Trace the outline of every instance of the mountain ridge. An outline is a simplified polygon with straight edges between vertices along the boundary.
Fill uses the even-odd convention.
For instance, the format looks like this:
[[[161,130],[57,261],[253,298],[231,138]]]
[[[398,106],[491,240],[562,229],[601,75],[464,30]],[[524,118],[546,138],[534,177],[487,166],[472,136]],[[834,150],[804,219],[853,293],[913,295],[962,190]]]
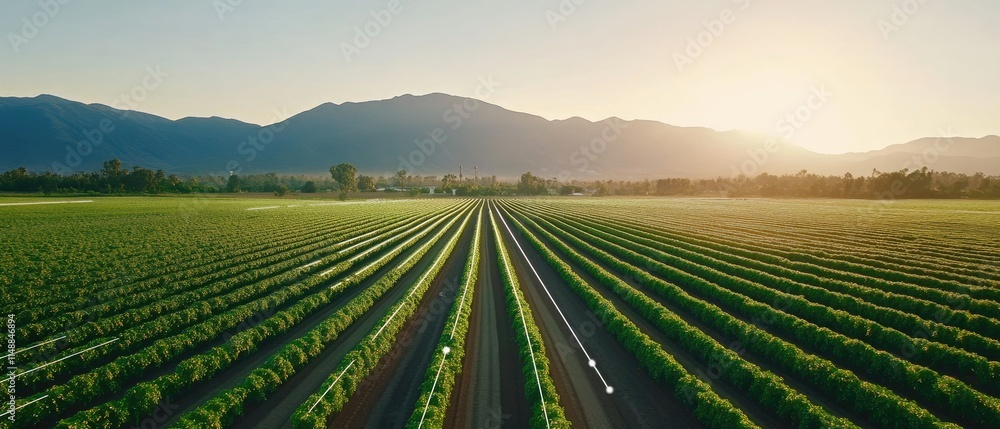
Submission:
[[[382,100],[322,104],[272,124],[260,125],[218,116],[169,119],[139,111],[121,110],[99,103],[86,104],[50,95],[0,98],[0,171],[23,166],[31,170],[94,171],[107,159],[120,158],[126,166],[136,165],[184,174],[208,174],[277,172],[295,174],[323,173],[333,163],[350,162],[368,174],[389,174],[403,167],[412,174],[439,175],[456,171],[459,165],[480,167],[480,174],[514,178],[524,171],[561,179],[630,179],[672,177],[708,178],[721,176],[794,173],[804,169],[818,174],[864,174],[873,170],[888,171],[921,167],[907,162],[901,154],[920,154],[943,145],[938,138],[924,138],[868,152],[831,155],[816,153],[764,134],[736,130],[718,131],[703,127],[682,127],[649,120],[625,120],[614,116],[595,122],[576,116],[564,119],[549,119],[478,100],[439,93],[420,95],[406,94]],[[1000,137],[992,135],[976,139],[959,137],[947,139],[947,150],[937,150],[925,160],[931,169],[968,173],[1000,174]],[[108,120],[114,128],[110,131],[100,129]]]

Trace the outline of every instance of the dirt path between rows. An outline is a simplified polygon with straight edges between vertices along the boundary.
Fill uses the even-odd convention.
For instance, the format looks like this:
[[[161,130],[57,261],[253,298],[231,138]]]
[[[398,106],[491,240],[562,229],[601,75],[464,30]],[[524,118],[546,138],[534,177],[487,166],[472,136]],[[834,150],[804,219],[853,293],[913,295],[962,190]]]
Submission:
[[[497,253],[488,216],[484,213],[483,229],[481,233],[483,241],[480,257],[480,272],[474,293],[469,332],[466,343],[466,354],[462,372],[456,382],[444,428],[459,428],[494,429],[502,427],[523,428],[529,427],[531,410],[524,395],[525,379],[521,370],[521,363],[514,337],[513,325],[505,307],[503,285],[497,263]]]
[[[472,227],[467,227],[454,250],[422,299],[419,307],[397,336],[392,350],[382,358],[370,375],[366,377],[339,414],[334,416],[328,427],[343,428],[401,428],[405,426],[413,412],[420,393],[420,389],[441,335],[445,328],[449,312],[456,299],[472,237]]]
[[[543,336],[551,366],[551,373],[568,419],[577,427],[596,428],[634,428],[701,427],[692,414],[675,396],[671,390],[654,381],[633,355],[623,348],[589,309],[584,301],[571,290],[520,233],[511,226],[528,259],[524,257],[502,223],[498,219],[521,284]],[[606,394],[604,384],[589,365],[586,357],[528,264],[529,260],[546,286],[600,371],[607,383],[614,388],[613,394]]]
[[[290,427],[290,415],[306,398],[318,389],[329,373],[336,369],[344,355],[352,349],[387,312],[392,303],[404,295],[406,289],[399,284],[409,284],[417,279],[422,269],[431,263],[429,256],[443,247],[443,242],[438,242],[401,280],[376,303],[371,310],[354,323],[308,365],[297,373],[272,395],[268,401],[243,411],[245,416],[235,422],[234,427],[254,427],[267,428]],[[430,237],[426,237],[414,243],[411,249],[398,256],[391,262],[323,310],[316,312],[280,338],[260,344],[256,353],[213,378],[213,382],[200,385],[175,402],[181,407],[164,426],[169,426],[176,418],[200,405],[221,391],[236,386],[278,350],[290,341],[303,335],[346,305],[355,297],[373,284]]]
[[[825,394],[802,382],[758,355],[741,346],[717,330],[706,325],[687,312],[681,309],[627,275],[595,258],[591,258],[592,262],[599,266],[656,302],[694,327],[702,331],[724,346],[740,351],[741,357],[765,370],[780,375],[788,386],[805,395],[815,404],[819,405],[835,416],[847,418],[863,428],[873,427],[863,417],[827,398]],[[638,325],[642,331],[659,343],[689,371],[711,384],[715,391],[748,414],[753,420],[776,421],[777,417],[765,411],[751,398],[736,390],[722,379],[708,376],[709,368],[698,359],[669,339],[657,328],[640,317],[636,311],[611,291],[594,281],[576,265],[568,261],[561,253],[557,252],[561,259],[570,264],[578,275],[586,279],[600,293],[615,304],[616,308]],[[569,243],[565,244],[582,255],[588,255],[585,251]],[[733,316],[747,323],[753,323],[738,315]]]

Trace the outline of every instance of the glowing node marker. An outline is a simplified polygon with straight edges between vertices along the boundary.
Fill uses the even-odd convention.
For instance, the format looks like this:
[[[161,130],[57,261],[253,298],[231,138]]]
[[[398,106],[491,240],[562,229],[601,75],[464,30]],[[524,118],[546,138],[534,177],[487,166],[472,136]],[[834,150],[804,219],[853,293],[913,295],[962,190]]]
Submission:
[[[592,359],[590,359],[588,363],[588,364],[591,368],[595,368],[596,366],[596,361]]]
[[[443,352],[445,355],[449,354],[451,350],[449,346],[448,348],[447,346],[443,348]]]
[[[614,390],[615,389],[611,386],[608,386],[606,389],[606,393],[610,395],[611,394],[613,394]]]

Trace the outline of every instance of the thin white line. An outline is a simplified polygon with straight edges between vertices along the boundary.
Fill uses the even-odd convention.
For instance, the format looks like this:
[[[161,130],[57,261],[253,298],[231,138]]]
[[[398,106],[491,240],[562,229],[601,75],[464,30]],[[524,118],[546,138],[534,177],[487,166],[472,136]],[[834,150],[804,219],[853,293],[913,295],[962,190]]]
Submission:
[[[462,292],[462,301],[458,305],[458,313],[455,314],[455,324],[451,326],[451,338],[455,338],[455,331],[458,327],[458,322],[462,317],[462,308],[465,304],[465,296],[469,294],[469,284],[473,282],[471,273],[465,281],[465,286]],[[476,228],[476,234],[472,241],[473,246],[479,247],[480,231],[481,228]],[[484,211],[480,207],[479,212],[476,216],[482,216]],[[476,268],[479,268],[479,262],[476,260]],[[482,226],[481,222],[478,226]]]
[[[19,407],[14,408],[15,413],[18,409],[22,409],[26,406],[30,405],[34,403],[42,400],[50,396],[46,395],[39,398],[24,404]],[[6,416],[6,415],[11,413],[11,411],[8,411],[0,415],[0,417]]]
[[[409,245],[414,241],[419,239],[426,235],[427,231],[433,229],[439,223],[448,218],[446,217],[435,222],[435,224],[429,227],[425,228],[425,230],[412,237],[403,243],[398,245],[391,251],[377,260],[370,263],[364,267],[355,271],[356,272],[362,272],[380,263],[386,258],[398,256],[399,255],[392,255],[398,250]],[[332,290],[336,288],[353,277],[355,275],[351,275],[331,287]],[[406,264],[420,252],[416,252],[408,256],[406,260],[399,264],[401,266]]]
[[[365,257],[370,253],[379,248],[376,246],[350,258],[346,262],[352,262]],[[355,248],[366,244],[379,238],[377,236],[360,243],[356,244],[348,248],[342,250],[337,253],[340,254],[347,252]],[[393,233],[398,230],[405,229],[407,225],[402,225],[380,235],[388,235]],[[433,217],[418,224],[410,229],[417,229],[430,222],[434,221]],[[437,220],[435,224],[439,223],[448,217],[446,216],[441,219]]]
[[[406,228],[411,222],[407,222],[404,220],[396,223],[402,223],[402,225],[394,227],[389,230],[379,234],[381,236],[390,234],[398,230]],[[378,238],[377,236],[360,243],[356,244],[348,248],[343,249],[337,252],[342,253],[352,250],[352,249],[365,244]],[[376,230],[354,238],[344,242],[344,244],[366,236],[378,233],[378,230]],[[413,229],[419,228],[423,225],[434,220],[435,215],[418,224]]]
[[[20,377],[24,375],[44,368],[51,365],[76,356],[86,352],[106,345],[119,340],[119,337],[101,344],[84,350],[43,365],[29,370],[3,380],[4,383],[8,381],[12,378]]]
[[[362,268],[357,270],[356,272],[362,272],[380,263],[391,256],[394,257],[399,255],[393,255],[399,249],[408,245],[413,241],[419,238],[421,236],[420,235],[412,237],[403,243],[398,245],[390,252]],[[355,276],[352,274],[331,287],[331,289],[335,289]],[[401,265],[406,264],[413,257],[412,253]],[[335,270],[336,269],[331,269],[321,274],[325,275]]]
[[[605,390],[610,394],[613,390],[607,383],[597,367],[595,362],[589,354],[566,318],[553,297],[530,261],[524,250],[503,217],[497,208],[498,215],[505,227],[538,281],[541,285],[546,294],[550,299],[557,311],[581,349],[588,361],[588,365],[592,367],[605,386]]]
[[[311,263],[305,265],[299,268],[300,269],[304,269],[321,263],[322,261],[323,260],[318,260]]]
[[[17,350],[14,352],[0,358],[1,359],[6,359],[7,357],[33,349],[65,338],[68,337],[66,335],[50,340],[31,346],[21,350]]]
[[[356,361],[352,361],[330,385],[313,406],[309,410],[307,413],[308,415],[315,408],[335,385],[346,372]]]
[[[404,298],[390,317],[376,333],[372,339],[372,341],[378,338],[385,328],[402,308],[404,306],[402,302],[408,301],[419,288],[415,286],[424,282],[431,273],[428,269],[415,284],[408,295]],[[448,256],[443,252],[441,252],[431,265],[432,267],[438,264],[443,257]],[[463,223],[463,226],[468,220],[468,215]],[[460,234],[455,236],[456,241]],[[411,258],[417,254],[415,252],[411,257]],[[405,265],[405,262],[399,265],[401,266]]]
[[[450,352],[450,348],[446,346],[442,349],[444,354],[432,387],[420,421],[417,429],[421,428],[435,390],[441,372],[446,358]],[[451,332],[450,339],[454,339],[455,330],[459,321],[461,320],[461,311],[468,289],[472,277],[471,272],[466,281],[463,295],[456,314],[456,319]],[[477,246],[480,236],[480,228],[481,224],[477,223],[477,226],[473,239],[473,247]],[[481,207],[477,215],[477,222],[482,214]],[[477,267],[472,269],[478,269],[478,261],[476,261]]]
[[[460,302],[456,315],[456,319],[450,334],[450,339],[453,339],[459,322],[461,319],[461,312],[469,287],[470,282],[471,284],[471,274],[464,285],[463,295]]]
[[[550,426],[544,394],[541,385],[539,373],[537,367],[529,334],[524,315],[523,308],[520,301],[520,297],[517,290],[512,287],[512,291],[515,297],[515,301],[517,302],[519,311],[521,317],[527,343],[535,374],[544,415],[546,422],[546,427],[550,429]],[[505,267],[512,284],[514,274],[510,267],[506,257],[503,257]],[[499,236],[499,230],[496,229],[495,220],[493,224],[498,240],[497,245],[502,251],[503,246]],[[497,252],[502,255],[504,252]],[[492,219],[492,210],[491,217]]]
[[[449,349],[445,346],[444,353],[441,363],[438,370],[425,406],[422,416],[418,425],[418,429],[421,428],[423,423],[432,398],[433,398],[433,394],[444,364],[447,357],[449,353]]]
[[[276,209],[281,207],[279,206],[269,206],[265,207],[261,207],[249,208],[245,209],[248,211],[258,210],[261,210]]]
[[[377,260],[356,271],[357,272],[362,272],[380,263],[391,256],[394,257],[399,255],[393,255],[397,250],[408,245],[413,241],[421,237],[420,235],[409,238],[406,242],[405,242],[397,246],[391,251]],[[334,289],[354,277],[354,275],[351,275],[342,280],[330,288]],[[412,254],[400,265],[404,265],[409,262],[409,260],[413,258],[414,254]],[[325,274],[333,270],[332,268],[323,274]]]

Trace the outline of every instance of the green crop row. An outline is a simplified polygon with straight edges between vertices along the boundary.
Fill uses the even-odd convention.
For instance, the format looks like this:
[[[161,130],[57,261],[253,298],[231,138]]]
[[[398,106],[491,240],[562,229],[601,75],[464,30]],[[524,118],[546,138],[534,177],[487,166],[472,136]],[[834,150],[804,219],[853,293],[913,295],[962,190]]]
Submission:
[[[883,427],[906,428],[936,428],[945,425],[942,421],[913,402],[900,397],[884,387],[860,380],[854,373],[837,367],[830,362],[804,352],[795,345],[779,338],[752,324],[744,322],[723,310],[718,305],[739,309],[739,314],[761,317],[766,316],[771,328],[785,327],[794,328],[805,324],[781,316],[781,313],[763,304],[747,302],[747,298],[706,281],[671,268],[635,252],[593,237],[586,242],[544,221],[539,221],[549,231],[610,267],[629,276],[658,295],[691,314],[703,323],[740,342],[750,352],[765,357],[779,368],[814,386],[820,391]],[[669,273],[664,277],[697,291],[715,304],[710,304],[689,295],[684,289],[653,276],[637,267],[642,267],[658,274]]]
[[[444,266],[465,230],[473,211],[470,211],[453,235],[431,265],[424,270],[421,278],[410,287],[410,292],[389,309],[389,313],[376,326],[355,348],[344,357],[336,369],[321,386],[320,391],[312,395],[296,409],[292,416],[292,428],[326,428],[328,419],[341,410],[362,382],[377,366],[382,357],[391,351],[396,344],[396,336],[420,305],[422,298]],[[204,427],[193,424],[192,428]]]
[[[994,301],[972,298],[967,295],[840,271],[802,262],[795,262],[783,257],[747,250],[730,244],[711,242],[689,236],[681,237],[669,232],[627,220],[616,221],[618,228],[628,230],[630,234],[664,244],[713,257],[737,265],[754,268],[778,276],[857,297],[873,304],[886,306],[930,320],[976,332],[988,338],[1000,338],[1000,304]],[[573,218],[594,227],[601,226],[584,220],[584,213],[574,212]],[[568,210],[562,210],[559,214],[567,214]],[[994,360],[1000,358],[995,356],[987,356]]]
[[[21,412],[16,425],[31,425],[49,421],[71,410],[92,404],[104,395],[122,390],[122,384],[143,374],[151,367],[158,367],[192,349],[197,344],[203,344],[217,339],[220,335],[252,317],[282,306],[285,302],[297,302],[290,307],[277,313],[257,326],[233,336],[229,345],[215,348],[207,352],[188,359],[178,365],[175,374],[157,378],[152,382],[141,383],[128,391],[125,398],[117,403],[128,404],[129,395],[140,394],[152,386],[164,391],[173,392],[188,388],[194,383],[205,378],[203,367],[218,368],[221,362],[230,362],[254,352],[259,341],[257,337],[270,338],[288,330],[296,323],[342,294],[342,290],[332,291],[324,286],[329,277],[311,276],[292,286],[214,317],[189,328],[169,339],[163,339],[136,353],[118,358],[113,362],[71,379],[66,383],[53,387],[46,392],[49,396]],[[399,254],[410,244],[431,231],[442,219],[391,251],[390,255]],[[343,262],[334,266],[332,275],[338,275],[353,267],[355,262]],[[113,403],[104,403],[100,408],[122,411],[127,416],[136,417],[123,405],[107,405]],[[357,283],[356,275],[348,280],[352,285]],[[365,271],[376,270],[377,266],[370,266]],[[321,292],[310,295],[318,287]]]
[[[23,311],[17,318],[23,323],[24,341],[31,342],[42,335],[50,336],[67,326],[79,325],[91,321],[108,318],[127,310],[200,289],[211,282],[224,281],[241,273],[284,262],[283,267],[292,268],[296,258],[320,254],[319,250],[346,237],[357,235],[359,231],[384,224],[385,220],[376,215],[352,220],[317,234],[318,238],[296,241],[283,244],[277,243],[255,252],[230,255],[223,259],[202,265],[196,269],[175,271],[170,273],[163,272],[156,276],[104,291],[93,290],[87,297],[61,302],[47,307]],[[88,306],[88,300],[93,300],[94,305]],[[84,310],[70,311],[86,306]],[[144,269],[155,270],[144,265]],[[56,316],[46,318],[45,314]],[[177,300],[169,300],[172,305]]]
[[[549,371],[549,364],[541,334],[535,322],[528,304],[523,296],[500,230],[492,209],[490,211],[490,221],[497,252],[498,263],[501,279],[504,285],[506,306],[512,323],[519,354],[522,362],[522,370],[525,380],[525,393],[527,401],[532,410],[530,424],[533,429],[548,428],[566,429],[571,426],[559,401],[559,397]]]
[[[135,321],[114,317],[96,320],[68,333],[70,342],[76,342],[82,339],[95,338],[87,347],[107,341],[107,337],[124,329],[119,336],[120,340],[106,347],[89,352],[87,360],[64,361],[32,373],[22,379],[23,389],[32,392],[62,380],[68,375],[86,370],[95,365],[107,363],[111,358],[143,349],[161,338],[168,337],[208,318],[251,300],[259,300],[281,288],[285,288],[299,280],[309,272],[300,272],[291,267],[298,267],[314,258],[302,256],[292,259],[290,263],[269,266],[259,272],[252,272],[209,287],[204,291],[221,292],[230,291],[226,295],[192,300],[190,296],[178,295],[175,299],[185,303],[184,310],[162,316],[137,326]],[[155,312],[171,305],[163,302],[142,308],[143,312]],[[374,248],[386,247],[399,237],[391,237]],[[441,214],[423,222],[427,223],[446,214]],[[70,348],[65,354],[74,351]],[[334,258],[333,263],[341,258]],[[219,327],[224,330],[232,328]],[[333,253],[334,249],[325,252]]]
[[[808,318],[839,317],[845,327],[857,317],[848,313],[813,304],[798,296],[781,293],[742,279],[727,275],[714,270],[671,257],[662,252],[630,242],[613,243],[619,239],[613,237],[601,238],[595,235],[590,235],[599,246],[611,245],[614,253],[641,264],[653,273],[676,283],[693,286],[703,282],[712,287],[703,291],[713,297],[714,302],[727,302],[736,310],[751,317],[771,314],[778,322],[772,326],[784,334],[829,356],[836,362],[897,390],[913,396],[929,406],[941,407],[954,419],[979,424],[1000,421],[1000,401],[973,389],[961,381],[899,358],[889,353],[875,349],[871,345],[801,319],[789,313],[799,313]],[[778,311],[769,306],[747,299],[753,296],[765,302],[781,303],[785,311]],[[628,249],[634,249],[672,261],[670,265]],[[699,273],[700,278],[677,267],[681,266]]]
[[[979,335],[927,321],[899,311],[879,308],[853,297],[835,294],[819,288],[806,286],[759,271],[712,259],[708,256],[633,236],[621,228],[616,229],[602,226],[593,227],[571,222],[577,227],[595,236],[624,247],[648,250],[645,254],[655,260],[721,285],[761,302],[783,302],[783,311],[798,316],[839,333],[859,339],[884,350],[900,351],[912,350],[910,360],[941,372],[979,380],[982,385],[1000,387],[1000,364],[964,350],[920,338],[909,337],[898,330],[880,324],[938,333],[939,338],[973,338]],[[866,316],[876,322],[861,317]]]
[[[455,382],[462,371],[465,353],[466,336],[468,331],[475,285],[477,281],[481,248],[480,244],[482,224],[482,206],[476,216],[474,234],[461,280],[462,290],[459,294],[461,298],[456,300],[445,324],[446,328],[442,334],[431,362],[442,362],[440,369],[430,365],[421,388],[421,392],[407,426],[408,429],[419,429],[424,427],[434,429],[443,428]],[[445,348],[449,349],[450,353],[444,353]]]
[[[657,343],[644,333],[609,301],[594,290],[520,222],[512,216],[511,220],[528,240],[574,292],[581,297],[619,343],[638,359],[654,379],[672,388],[678,398],[691,408],[696,418],[707,427],[724,429],[757,427],[744,413],[727,400],[718,396],[707,383],[690,373]],[[757,395],[756,399],[803,428],[826,427],[851,427],[849,423],[835,418],[785,385],[781,379],[744,361],[734,352],[723,347],[703,333],[691,327],[647,298],[640,312],[651,319],[659,318],[655,323],[673,339],[680,340],[694,352],[706,358],[711,356],[722,365],[737,365],[727,375],[744,383],[747,391]],[[607,280],[613,277],[589,261],[581,257],[551,235],[535,226],[538,231],[563,252],[569,251],[574,262],[585,262],[584,271]],[[632,289],[620,282],[617,288]]]
[[[912,284],[946,291],[966,294],[979,299],[1000,300],[1000,289],[979,285],[982,280],[965,275],[961,276],[949,274],[948,267],[942,267],[937,271],[923,271],[916,273],[905,272],[899,264],[869,259],[851,254],[858,252],[858,248],[844,248],[820,250],[827,246],[821,242],[810,243],[809,252],[789,251],[789,247],[765,242],[758,237],[746,233],[744,241],[758,251],[782,256],[792,261],[822,266],[838,270],[887,280]],[[717,233],[729,241],[736,241],[737,234],[730,232]],[[755,228],[753,233],[760,234],[780,235],[784,232],[775,231],[768,233]],[[915,271],[915,267],[904,267]]]
[[[160,267],[143,264],[144,278],[126,283],[113,282],[103,287],[92,287],[86,296],[59,300],[44,306],[24,309],[18,316],[25,328],[25,341],[34,341],[32,336],[51,333],[65,326],[105,317],[146,302],[152,302],[161,297],[168,297],[195,286],[235,275],[234,266],[246,270],[246,265],[258,260],[273,259],[277,255],[285,255],[281,260],[288,259],[301,252],[295,250],[304,248],[308,250],[314,248],[306,246],[331,240],[330,235],[350,231],[354,228],[379,220],[376,214],[354,218],[349,221],[316,231],[309,228],[310,232],[303,234],[294,233],[279,240],[266,241],[238,252],[211,259],[210,255],[200,254],[176,266]],[[254,242],[261,241],[267,237],[255,238]]]

